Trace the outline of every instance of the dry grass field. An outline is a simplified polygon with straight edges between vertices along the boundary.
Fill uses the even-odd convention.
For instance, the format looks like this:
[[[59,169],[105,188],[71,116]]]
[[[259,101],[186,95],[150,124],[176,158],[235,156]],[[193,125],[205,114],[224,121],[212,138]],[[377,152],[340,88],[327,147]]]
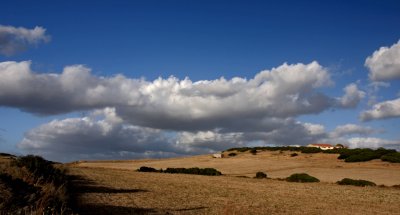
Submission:
[[[202,176],[177,174],[143,173],[127,170],[100,168],[90,168],[74,167],[70,169],[71,174],[81,177],[81,183],[78,187],[78,206],[80,214],[225,214],[400,214],[400,189],[383,187],[367,187],[341,186],[329,183],[296,183],[267,179],[242,178],[225,176]]]
[[[266,151],[253,155],[249,153],[240,153],[235,157],[219,159],[206,155],[190,157],[153,160],[115,161],[94,161],[76,162],[63,165],[67,168],[72,181],[73,208],[77,214],[211,214],[400,214],[400,189],[389,185],[400,184],[399,180],[400,164],[394,164],[377,161],[372,161],[360,163],[345,163],[336,159],[337,155],[323,154],[300,154],[292,158],[289,153],[270,152]],[[134,171],[141,166],[148,166],[157,168],[176,167],[213,167],[223,172],[224,176],[208,176],[160,173],[146,173]],[[278,180],[295,172],[306,172],[321,179],[321,183],[294,183]],[[344,177],[367,179],[386,186],[367,187],[343,186],[332,183]],[[253,179],[257,171],[265,171],[271,179]],[[8,158],[0,157],[3,164],[9,162]]]
[[[75,176],[77,206],[79,214],[400,214],[400,189],[392,187],[366,187],[342,186],[331,183],[346,177],[364,179],[387,185],[400,184],[400,164],[385,163],[380,161],[374,161],[359,163],[345,163],[336,159],[337,155],[323,154],[300,154],[296,157],[290,157],[290,153],[268,152],[262,152],[255,155],[248,153],[242,153],[235,157],[217,159],[208,155],[180,158],[153,160],[111,161],[103,161],[79,162],[68,164],[71,175]],[[179,167],[212,167],[221,171],[225,176],[204,176],[177,174],[145,173],[133,171],[142,166],[148,166],[156,168]],[[275,179],[286,177],[295,172],[306,172],[321,179],[321,183],[292,183]],[[265,171],[272,179],[252,179],[257,171]],[[237,176],[247,176],[252,178],[242,177]]]
[[[146,166],[155,168],[180,167],[188,168],[193,167],[207,168],[208,167],[217,169],[227,176],[243,176],[254,177],[257,171],[266,172],[269,178],[285,178],[294,173],[304,172],[316,177],[323,182],[329,182],[333,183],[344,178],[362,179],[372,181],[379,185],[383,184],[389,186],[400,184],[400,164],[384,162],[376,160],[366,162],[348,163],[337,159],[338,154],[325,154],[321,153],[311,154],[306,154],[298,153],[299,155],[295,157],[290,156],[291,152],[281,152],[262,151],[253,156],[250,152],[238,153],[236,157],[222,158],[214,158],[210,155],[204,155],[189,157],[164,159],[121,161],[103,161],[81,162],[76,164],[76,166],[83,167],[98,167],[112,169],[116,169],[135,170],[142,166]]]

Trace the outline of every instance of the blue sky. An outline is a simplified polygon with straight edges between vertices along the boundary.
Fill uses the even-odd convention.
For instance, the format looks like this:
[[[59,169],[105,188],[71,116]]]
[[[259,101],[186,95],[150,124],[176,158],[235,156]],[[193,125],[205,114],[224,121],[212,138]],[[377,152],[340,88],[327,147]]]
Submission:
[[[307,130],[306,123],[323,126],[323,131],[299,143],[304,145],[309,141],[345,142],[352,138],[365,138],[352,141],[349,145],[362,147],[359,142],[367,142],[366,146],[384,146],[398,148],[400,137],[397,132],[399,125],[398,106],[393,105],[394,111],[360,121],[360,113],[374,109],[375,104],[398,99],[400,90],[397,46],[390,50],[392,62],[380,58],[374,65],[384,62],[392,68],[391,78],[368,78],[370,73],[386,72],[365,65],[366,59],[382,47],[391,47],[398,43],[400,36],[400,3],[396,1],[162,1],[99,1],[94,2],[71,1],[54,3],[50,1],[9,1],[2,4],[3,11],[0,15],[0,25],[17,28],[34,29],[37,25],[45,30],[46,40],[39,40],[33,43],[23,41],[24,49],[0,55],[0,62],[12,61],[16,63],[30,61],[30,71],[34,74],[61,74],[65,66],[78,65],[90,68],[92,77],[112,78],[121,73],[126,79],[135,80],[142,78],[146,80],[145,86],[151,85],[159,77],[166,81],[171,75],[182,81],[186,76],[193,82],[223,78],[227,80],[238,77],[250,80],[262,71],[270,71],[283,65],[309,64],[315,61],[322,67],[321,74],[327,71],[331,84],[325,83],[311,90],[312,94],[321,93],[332,100],[329,105],[311,110],[293,110],[282,115],[273,115],[271,108],[264,106],[257,110],[240,106],[229,114],[229,107],[224,117],[218,117],[219,109],[209,110],[189,98],[178,96],[184,104],[182,109],[199,110],[203,115],[197,116],[198,112],[187,112],[188,121],[171,113],[167,110],[181,110],[181,106],[157,101],[144,106],[146,113],[130,108],[120,108],[121,101],[108,102],[107,98],[97,104],[86,104],[66,103],[67,110],[60,110],[52,99],[42,106],[31,107],[34,103],[47,96],[45,91],[52,88],[43,88],[42,94],[27,94],[19,99],[18,105],[9,99],[22,95],[14,91],[0,98],[0,137],[0,151],[19,153],[38,153],[53,159],[68,160],[75,158],[125,158],[147,156],[170,156],[201,153],[219,150],[226,146],[238,146],[257,143],[268,144],[292,144],[272,135],[292,126],[302,125]],[[61,128],[70,119],[80,119],[94,115],[93,111],[106,107],[113,108],[121,121],[118,128],[133,126],[149,129],[161,136],[157,141],[145,135],[151,147],[137,147],[137,136],[132,135],[117,147],[106,138],[95,139],[103,149],[98,151],[86,150],[85,146],[96,147],[92,137],[68,131],[68,136],[56,136],[49,123],[55,119]],[[269,125],[259,140],[245,129],[231,126],[254,111],[258,114],[256,118],[277,118],[280,125],[271,130]],[[81,152],[71,149],[72,158],[58,158],[61,152],[50,147],[57,138],[70,138],[79,136]],[[344,96],[343,88],[354,82],[357,105],[338,105],[333,102]],[[332,135],[336,127],[351,124],[354,132],[345,136]],[[215,100],[216,92],[207,92],[209,101],[225,104],[232,100]],[[374,91],[372,86],[379,82],[386,86]],[[104,111],[99,115],[108,119],[110,112]],[[305,99],[311,92],[303,85]],[[196,91],[203,93],[212,86],[207,86]],[[241,102],[252,105],[251,101],[241,97]],[[261,93],[256,97],[260,102],[264,99]],[[176,122],[185,125],[187,129],[175,125]],[[170,120],[173,126],[169,126],[163,120]],[[11,72],[15,80],[20,74]],[[52,140],[39,138],[48,135]],[[71,143],[59,147],[67,149]],[[100,121],[89,117],[95,124]],[[157,142],[167,142],[168,147]],[[60,97],[72,95],[64,95],[61,90]],[[10,35],[16,34],[3,30]],[[282,77],[286,77],[282,68]],[[159,122],[152,119],[158,117]]]

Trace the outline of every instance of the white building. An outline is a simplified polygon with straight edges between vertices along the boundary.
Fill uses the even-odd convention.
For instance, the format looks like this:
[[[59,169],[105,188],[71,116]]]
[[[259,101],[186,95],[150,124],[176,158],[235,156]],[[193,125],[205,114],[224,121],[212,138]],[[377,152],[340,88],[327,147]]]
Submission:
[[[327,150],[336,148],[334,146],[330,144],[318,143],[313,143],[315,144],[310,144],[306,146],[308,147],[312,147],[319,148],[323,150]]]

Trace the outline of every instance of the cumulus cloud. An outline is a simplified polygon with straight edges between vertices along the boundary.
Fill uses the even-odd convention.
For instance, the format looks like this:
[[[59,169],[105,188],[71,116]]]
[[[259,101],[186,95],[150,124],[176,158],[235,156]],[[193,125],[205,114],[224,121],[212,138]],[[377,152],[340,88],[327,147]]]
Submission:
[[[185,147],[188,151],[202,152],[204,153],[212,151],[224,150],[228,148],[236,147],[268,145],[305,145],[325,137],[326,134],[323,126],[318,124],[302,123],[290,118],[281,120],[280,124],[272,129],[264,131],[229,132],[222,132],[219,130],[192,132],[180,132],[177,137],[177,143]]]
[[[366,127],[354,124],[344,124],[346,125],[342,125],[338,126],[329,134],[330,138],[339,138],[351,135],[370,135],[379,132],[379,131],[370,127]]]
[[[375,104],[372,108],[372,109],[365,111],[360,114],[360,119],[364,121],[368,121],[372,120],[390,118],[400,117],[400,98],[397,98],[399,99],[385,101],[380,103]]]
[[[256,145],[276,145],[297,144],[304,145],[317,140],[325,136],[324,127],[318,124],[302,123],[290,118],[271,121],[270,128],[263,131],[225,132],[220,129],[193,132],[189,131],[174,132],[138,126],[125,123],[116,113],[113,107],[91,112],[89,116],[78,118],[69,118],[61,120],[55,120],[32,129],[25,133],[23,140],[18,144],[19,148],[27,152],[43,155],[50,159],[68,161],[79,159],[129,159],[143,157],[166,157],[207,153],[224,150],[228,148]]]
[[[339,101],[342,107],[348,108],[352,108],[356,107],[361,100],[365,97],[366,93],[358,89],[357,85],[353,83],[351,83],[344,88],[345,94],[344,96],[339,99]]]
[[[350,148],[380,148],[378,147],[392,148],[398,150],[400,149],[400,141],[390,140],[383,139],[379,138],[367,137],[366,138],[362,137],[356,137],[348,139],[348,144]]]
[[[132,124],[148,127],[175,130],[208,130],[217,128],[239,130],[245,129],[247,125],[264,128],[264,121],[273,118],[284,118],[321,112],[332,107],[345,107],[354,106],[364,94],[354,85],[348,86],[345,90],[345,95],[341,98],[332,98],[319,92],[319,88],[332,84],[328,71],[316,62],[308,64],[286,64],[259,73],[249,80],[237,77],[228,80],[224,78],[213,80],[202,80],[194,82],[187,78],[180,80],[174,77],[170,77],[166,79],[160,78],[153,81],[147,81],[143,79],[131,79],[121,75],[110,77],[100,77],[91,75],[89,68],[79,65],[65,67],[61,74],[44,74],[36,73],[31,70],[29,61],[17,62],[0,62],[0,106],[15,107],[25,111],[40,114],[54,114],[108,107],[115,107],[117,112],[123,119]]]
[[[126,123],[117,114],[114,107],[93,111],[87,116],[79,118],[69,118],[61,120],[55,120],[32,129],[25,134],[23,140],[18,144],[19,148],[27,152],[38,154],[50,159],[61,161],[68,161],[82,159],[127,159],[153,157],[172,157],[177,156],[210,153],[234,147],[257,146],[302,145],[306,145],[310,143],[323,141],[331,143],[341,143],[352,148],[361,147],[385,147],[398,149],[399,142],[390,140],[368,137],[355,137],[347,138],[351,135],[360,135],[367,136],[379,132],[372,128],[351,124],[341,125],[331,132],[326,132],[323,124],[303,123],[291,118],[282,119],[278,118],[264,122],[264,131],[250,130],[233,132],[220,129],[197,131],[170,131],[139,126]]]
[[[81,118],[70,118],[62,120],[55,120],[30,130],[25,134],[23,139],[17,146],[26,151],[44,155],[54,155],[56,160],[68,160],[72,158],[58,157],[59,156],[84,157],[90,155],[97,157],[126,157],[130,155],[143,153],[143,156],[150,155],[175,154],[179,154],[181,150],[176,147],[174,142],[164,133],[158,129],[146,128],[123,123],[122,119],[116,115],[114,108],[106,108],[102,110],[93,111],[89,116]]]
[[[50,40],[50,36],[46,34],[46,30],[42,27],[37,26],[33,29],[29,29],[21,27],[6,26],[0,25],[0,54],[8,56],[13,55],[17,53],[25,50],[31,46],[37,45],[43,42],[47,42]]]
[[[369,77],[372,81],[387,81],[395,79],[400,79],[400,41],[390,47],[382,47],[367,58],[365,62],[365,66],[370,70]]]

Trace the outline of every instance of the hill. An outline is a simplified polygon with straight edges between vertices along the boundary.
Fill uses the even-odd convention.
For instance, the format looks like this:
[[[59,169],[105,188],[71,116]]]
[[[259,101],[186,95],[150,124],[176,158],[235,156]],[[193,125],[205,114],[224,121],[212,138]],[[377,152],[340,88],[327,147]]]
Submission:
[[[208,168],[208,167],[217,169],[227,176],[246,176],[251,177],[255,176],[256,172],[266,172],[270,178],[285,178],[294,173],[305,172],[318,178],[323,182],[328,182],[333,183],[344,178],[349,178],[362,179],[389,186],[400,184],[400,164],[384,162],[378,159],[366,162],[348,163],[337,159],[338,154],[325,154],[321,153],[309,154],[297,153],[299,156],[291,157],[292,152],[286,151],[262,151],[254,155],[248,152],[236,152],[237,156],[232,157],[226,156],[230,153],[225,152],[225,158],[214,158],[210,155],[204,155],[189,157],[162,159],[134,160],[126,161],[88,161],[76,163],[76,166],[83,167],[97,167],[114,169],[135,170],[143,166],[153,167],[158,169],[172,167],[183,167],[188,168],[193,167]]]

